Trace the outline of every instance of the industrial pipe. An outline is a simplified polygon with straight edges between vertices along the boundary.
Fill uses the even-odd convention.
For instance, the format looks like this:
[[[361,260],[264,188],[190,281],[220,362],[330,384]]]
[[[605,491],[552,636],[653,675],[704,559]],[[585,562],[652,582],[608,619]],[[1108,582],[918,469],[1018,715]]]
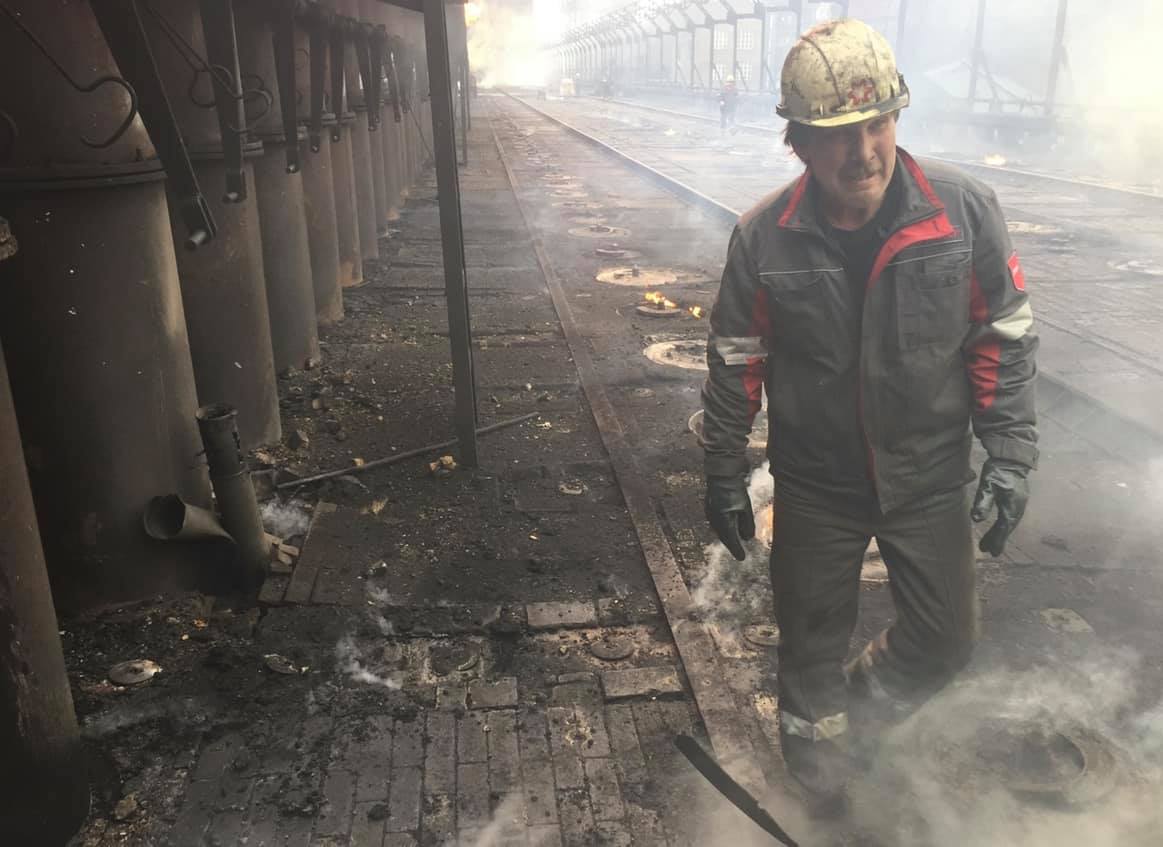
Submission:
[[[390,75],[390,48],[386,25],[390,10],[385,4],[376,9],[378,24],[373,34],[373,55],[372,70],[377,76],[382,100],[380,125],[378,130],[379,152],[384,164],[385,204],[383,226],[386,233],[391,222],[399,219],[399,189],[400,175],[396,166],[396,153],[398,125],[395,108],[391,105],[393,93]]]
[[[160,541],[198,542],[203,541],[228,541],[233,547],[234,541],[213,511],[186,503],[178,494],[156,496],[150,500],[143,513],[143,528],[150,537]]]
[[[378,227],[376,215],[368,112],[359,70],[358,51],[356,40],[358,8],[358,0],[336,0],[345,34],[345,43],[343,64],[347,107],[355,112],[356,118],[349,130],[352,148],[353,178],[355,186],[361,256],[364,260],[379,259],[378,238]]]
[[[7,843],[64,845],[79,827],[88,813],[90,793],[58,627],[3,354],[0,349],[0,603],[0,750],[4,750],[0,767],[0,829]],[[0,266],[16,250],[13,238],[0,239],[7,247],[0,255]]]
[[[69,610],[145,596],[177,586],[198,571],[180,555],[160,550],[140,529],[141,506],[157,491],[175,491],[195,505],[210,505],[209,481],[197,462],[196,393],[161,165],[145,127],[137,117],[135,89],[120,74],[90,5],[8,1],[4,9],[16,7],[18,24],[0,26],[0,77],[27,81],[6,88],[5,110],[18,131],[6,162],[0,165],[0,201],[22,250],[0,265],[0,328],[57,608]]]
[[[224,527],[237,544],[238,575],[240,587],[249,596],[256,596],[269,570],[269,550],[251,477],[243,457],[236,424],[237,411],[226,404],[211,404],[197,410],[197,420],[204,447],[211,480]]]
[[[379,137],[381,110],[381,98],[378,74],[374,64],[372,35],[374,30],[373,22],[378,12],[379,0],[359,0],[358,6],[360,23],[356,30],[356,44],[359,74],[362,86],[364,107],[370,134],[369,143],[369,152],[374,200],[374,214],[376,238],[386,235],[387,203],[387,193],[382,152],[382,143]]]
[[[253,99],[246,102],[250,136],[262,141],[267,154],[255,160],[255,192],[257,200],[275,371],[311,366],[320,360],[316,314],[299,147],[305,135],[296,119],[293,0],[240,0],[235,11],[242,78],[267,94],[260,107]]]
[[[262,155],[261,142],[244,144],[244,97],[254,100],[263,108],[270,106],[257,91],[244,92],[241,86],[233,14],[219,2],[192,4],[184,0],[152,0],[145,17],[146,30],[181,131],[201,184],[220,187],[219,200],[211,200],[219,226],[218,238],[196,251],[177,251],[177,261],[194,373],[199,397],[229,402],[240,409],[240,429],[246,449],[279,442],[281,428],[258,210],[246,187],[253,182],[253,161]],[[182,238],[174,212],[181,202],[170,189],[169,198],[175,243]],[[215,13],[207,18],[206,5]]]
[[[337,118],[331,132],[332,173],[340,267],[340,283],[343,288],[363,284],[363,275],[353,151],[352,131],[356,116],[347,104],[344,67],[346,51],[345,20],[336,14],[340,0],[326,0],[330,12],[329,39],[330,105]]]
[[[317,3],[311,2],[306,7],[296,31],[296,85],[298,102],[311,104],[300,120],[308,129],[309,149],[301,158],[305,209],[316,315],[320,327],[332,324],[343,318],[340,262],[331,145],[322,142],[323,127],[331,128],[337,121],[336,114],[325,110],[325,87],[327,80],[327,16]]]
[[[389,190],[388,217],[389,221],[395,221],[399,219],[402,206],[402,191],[405,178],[402,156],[403,146],[403,115],[398,81],[393,53],[392,40],[389,36],[384,59],[385,89],[387,97],[383,136],[383,153],[385,160],[386,180]]]
[[[388,62],[388,72],[393,102],[393,138],[392,149],[396,174],[396,196],[393,204],[399,212],[403,207],[409,192],[410,170],[408,155],[410,131],[408,125],[410,118],[401,70],[404,52],[404,41],[399,35],[391,35],[389,39]]]

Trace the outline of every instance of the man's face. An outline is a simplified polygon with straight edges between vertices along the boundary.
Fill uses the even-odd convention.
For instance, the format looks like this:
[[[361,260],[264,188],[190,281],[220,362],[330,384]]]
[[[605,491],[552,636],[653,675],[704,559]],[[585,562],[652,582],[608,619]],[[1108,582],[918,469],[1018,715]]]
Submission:
[[[832,206],[841,209],[874,213],[880,206],[895,169],[896,159],[896,114],[887,114],[860,123],[839,127],[813,128],[802,147],[797,147],[796,152],[806,164]]]

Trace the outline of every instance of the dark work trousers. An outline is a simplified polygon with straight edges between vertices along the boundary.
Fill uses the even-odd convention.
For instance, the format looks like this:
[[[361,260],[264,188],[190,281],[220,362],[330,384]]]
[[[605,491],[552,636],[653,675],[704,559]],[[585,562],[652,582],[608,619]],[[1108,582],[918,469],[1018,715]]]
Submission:
[[[881,516],[877,503],[865,497],[846,501],[776,479],[774,510],[775,528],[771,560],[771,574],[781,638],[778,669],[782,732],[810,740],[839,739],[848,731],[849,696],[857,691],[888,705],[897,718],[948,682],[968,661],[978,630],[978,607],[975,582],[975,556],[970,517],[971,492],[965,487],[934,494]],[[897,619],[844,669],[857,616],[862,563],[867,546],[875,536],[888,572]]]

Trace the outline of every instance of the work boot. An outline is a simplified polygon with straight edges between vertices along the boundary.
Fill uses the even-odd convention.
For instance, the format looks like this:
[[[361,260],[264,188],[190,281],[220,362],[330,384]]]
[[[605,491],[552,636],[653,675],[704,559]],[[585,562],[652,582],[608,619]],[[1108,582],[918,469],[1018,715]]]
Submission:
[[[808,810],[813,817],[824,818],[838,817],[847,812],[847,789],[856,769],[855,764],[847,750],[846,741],[828,740],[815,741],[781,732],[781,746],[784,760],[789,772],[805,790]]]

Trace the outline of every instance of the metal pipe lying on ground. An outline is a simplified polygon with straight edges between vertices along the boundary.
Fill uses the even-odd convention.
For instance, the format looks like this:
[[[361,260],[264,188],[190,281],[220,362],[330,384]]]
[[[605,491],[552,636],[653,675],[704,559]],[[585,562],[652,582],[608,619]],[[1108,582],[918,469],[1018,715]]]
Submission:
[[[400,453],[396,455],[358,465],[335,470],[278,484],[275,489],[280,490],[299,486],[393,464],[428,453],[453,447],[459,443],[459,438],[429,445]],[[475,430],[478,436],[516,425],[538,417],[541,413],[535,412],[515,418],[495,423]]]
[[[268,573],[270,554],[250,474],[244,462],[236,422],[237,410],[225,404],[213,404],[199,408],[197,419],[205,450],[211,480],[224,527],[237,544],[241,586],[245,592],[257,593]]]

